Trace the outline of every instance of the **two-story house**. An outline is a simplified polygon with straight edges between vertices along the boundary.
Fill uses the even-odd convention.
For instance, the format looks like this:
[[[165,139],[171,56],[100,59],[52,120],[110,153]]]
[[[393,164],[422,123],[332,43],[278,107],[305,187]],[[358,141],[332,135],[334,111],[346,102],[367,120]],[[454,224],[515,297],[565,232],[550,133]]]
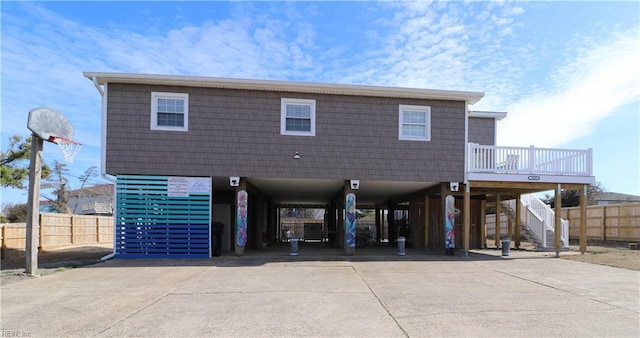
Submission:
[[[212,223],[219,222],[226,225],[221,249],[241,255],[245,248],[261,248],[264,239],[277,237],[278,208],[289,206],[319,207],[326,210],[325,222],[331,241],[348,255],[354,254],[352,213],[356,207],[376,209],[376,221],[393,223],[393,210],[408,209],[411,225],[408,241],[416,248],[444,248],[444,200],[446,195],[454,195],[459,212],[456,224],[456,245],[466,251],[484,246],[484,208],[487,201],[501,207],[501,200],[518,199],[513,213],[521,214],[521,194],[562,188],[583,190],[593,182],[590,150],[569,150],[505,147],[495,146],[497,120],[504,118],[507,113],[471,112],[468,107],[482,99],[484,93],[424,89],[183,76],[85,72],[102,96],[102,160],[104,173],[113,177],[116,183],[116,254],[121,257],[210,257],[212,250]],[[544,225],[558,234],[555,243],[556,251],[562,246],[561,226],[550,225]],[[394,239],[399,233],[390,225],[389,238]]]

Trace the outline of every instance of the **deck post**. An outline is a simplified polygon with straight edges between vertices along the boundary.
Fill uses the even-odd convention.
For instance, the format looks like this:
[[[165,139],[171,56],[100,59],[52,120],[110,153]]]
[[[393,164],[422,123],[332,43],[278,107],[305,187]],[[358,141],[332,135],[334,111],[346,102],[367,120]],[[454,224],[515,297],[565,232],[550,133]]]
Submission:
[[[535,147],[536,146],[532,145],[529,148],[529,161],[528,163],[529,165],[528,170],[529,168],[529,173],[534,173],[535,171]]]
[[[587,227],[587,185],[583,185],[580,196],[580,219],[579,236],[579,240],[580,250],[583,255],[586,252],[587,242],[586,225]]]
[[[498,192],[498,194],[496,194],[496,207],[495,228],[495,232],[494,237],[495,243],[495,247],[498,248],[500,247],[501,239],[501,196]]]
[[[555,192],[555,201],[554,206],[555,211],[554,230],[554,245],[556,254],[556,258],[560,256],[560,247],[561,227],[562,229],[561,222],[561,212],[562,208],[561,193],[561,184],[557,184]]]
[[[486,197],[482,197],[484,198],[480,201],[480,246],[483,250],[487,248],[486,241],[487,236],[486,233]]]
[[[463,235],[464,257],[468,257],[469,253],[470,245],[470,208],[471,210],[470,203],[470,188],[469,183],[465,184],[465,189],[463,199]]]
[[[515,248],[518,249],[520,248],[521,240],[521,194],[517,194],[516,197],[515,223]]]

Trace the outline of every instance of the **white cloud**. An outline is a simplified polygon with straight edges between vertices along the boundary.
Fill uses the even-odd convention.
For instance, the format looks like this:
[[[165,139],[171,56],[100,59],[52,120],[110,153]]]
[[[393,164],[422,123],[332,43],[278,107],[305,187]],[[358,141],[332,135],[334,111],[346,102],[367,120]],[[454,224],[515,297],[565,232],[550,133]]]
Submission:
[[[583,46],[584,52],[577,55],[575,59],[563,66],[554,73],[547,88],[530,95],[525,96],[508,106],[509,117],[499,124],[498,144],[527,146],[534,144],[538,146],[555,147],[588,134],[593,130],[599,120],[611,114],[616,108],[640,99],[640,48],[636,30],[613,35],[609,41],[603,41]]]

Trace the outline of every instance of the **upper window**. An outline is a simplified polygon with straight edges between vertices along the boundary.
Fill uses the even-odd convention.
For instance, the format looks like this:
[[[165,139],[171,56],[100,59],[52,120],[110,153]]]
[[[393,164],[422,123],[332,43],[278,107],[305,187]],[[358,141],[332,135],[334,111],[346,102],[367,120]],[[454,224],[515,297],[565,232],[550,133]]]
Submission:
[[[400,105],[399,110],[399,140],[430,141],[430,106],[420,106]]]
[[[151,130],[188,131],[188,94],[183,93],[152,92],[151,115]]]
[[[315,125],[316,105],[315,100],[281,98],[281,135],[315,136]]]

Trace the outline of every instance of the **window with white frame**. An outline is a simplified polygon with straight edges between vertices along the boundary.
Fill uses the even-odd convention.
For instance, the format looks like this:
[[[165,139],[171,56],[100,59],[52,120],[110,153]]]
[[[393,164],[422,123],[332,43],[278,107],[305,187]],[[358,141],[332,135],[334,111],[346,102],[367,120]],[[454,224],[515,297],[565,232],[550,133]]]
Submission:
[[[284,135],[309,136],[315,136],[315,128],[316,104],[315,100],[305,99],[301,99],[281,98],[281,134]]]
[[[188,131],[188,93],[152,92],[151,113],[151,129],[154,130],[179,131]]]
[[[431,126],[430,118],[431,108],[427,106],[400,105],[399,110],[399,140],[430,141],[430,130]]]

